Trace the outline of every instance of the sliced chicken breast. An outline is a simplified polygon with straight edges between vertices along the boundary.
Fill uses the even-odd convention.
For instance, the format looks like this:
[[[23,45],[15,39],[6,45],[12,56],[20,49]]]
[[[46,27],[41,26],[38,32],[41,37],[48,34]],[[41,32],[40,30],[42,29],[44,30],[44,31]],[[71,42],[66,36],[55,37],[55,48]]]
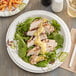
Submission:
[[[27,35],[32,36],[33,36],[36,31],[37,30],[39,25],[42,21],[41,19],[39,20],[35,20],[35,21],[31,23],[29,31],[28,30]]]
[[[38,26],[42,21],[42,19],[38,19],[40,20],[36,20],[32,22],[30,26],[30,30],[31,30],[38,27]]]
[[[40,39],[43,40],[43,39],[47,39],[47,36],[45,32],[44,32],[40,34]]]
[[[43,24],[45,30],[48,34],[52,33],[55,29],[54,28],[50,23],[46,22]]]
[[[30,40],[27,41],[27,46],[28,48],[32,46],[33,44],[34,46],[34,41],[36,38],[32,36],[30,39]]]
[[[40,52],[40,47],[37,46],[33,48],[34,49],[28,50],[27,56],[34,55],[38,55]]]
[[[30,29],[27,33],[28,36],[33,36],[36,31],[36,30],[31,31]]]
[[[43,42],[45,42],[47,47],[47,51],[50,51],[48,52],[55,50],[53,49],[57,46],[57,42],[54,40],[44,39]]]
[[[31,37],[31,39],[27,41],[27,47],[29,47],[33,45],[34,45],[34,40],[35,42],[36,37]],[[45,32],[44,32],[40,34],[40,38],[41,40],[46,39],[47,39],[47,34],[46,36]]]

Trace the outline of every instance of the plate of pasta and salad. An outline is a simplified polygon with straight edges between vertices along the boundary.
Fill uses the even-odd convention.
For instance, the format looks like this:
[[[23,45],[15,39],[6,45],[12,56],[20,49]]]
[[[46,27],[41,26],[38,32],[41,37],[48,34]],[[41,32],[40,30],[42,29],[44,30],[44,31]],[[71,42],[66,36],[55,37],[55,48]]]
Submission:
[[[0,0],[0,17],[5,17],[14,15],[18,13],[25,8],[29,1],[30,0]]]
[[[50,12],[45,11],[41,10],[37,10],[33,11],[30,11],[25,13],[21,15],[13,21],[13,22],[10,26],[7,32],[6,39],[6,44],[8,53],[10,57],[14,62],[16,64],[21,68],[27,71],[35,73],[42,73],[51,71],[55,69],[61,65],[64,61],[68,55],[68,54],[70,51],[71,43],[71,39],[69,30],[67,26],[63,20],[56,15]]]

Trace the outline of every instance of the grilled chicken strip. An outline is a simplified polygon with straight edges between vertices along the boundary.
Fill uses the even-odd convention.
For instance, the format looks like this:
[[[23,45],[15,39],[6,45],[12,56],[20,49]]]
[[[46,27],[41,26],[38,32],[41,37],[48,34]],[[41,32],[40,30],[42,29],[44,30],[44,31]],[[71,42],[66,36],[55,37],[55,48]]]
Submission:
[[[35,21],[31,23],[29,31],[28,30],[27,35],[32,36],[33,36],[36,31],[37,30],[40,23],[44,21],[40,19],[41,20],[35,20]],[[45,32],[49,33],[49,34],[55,30],[53,26],[48,22],[44,22],[43,25],[43,26],[45,30]]]
[[[46,46],[47,50],[48,51],[50,51],[48,52],[55,50],[53,49],[57,46],[57,42],[54,40],[44,39],[43,42],[45,42],[47,47]]]
[[[31,39],[27,41],[27,47],[29,47],[33,45],[34,45],[34,40],[35,42],[36,37],[31,37]],[[40,34],[40,38],[41,40],[46,39],[47,39],[47,34],[46,36],[45,32],[44,32]]]
[[[27,33],[28,36],[33,36],[36,31],[37,30],[39,25],[42,21],[41,19],[39,20],[35,20],[35,21],[31,23],[29,31]]]
[[[28,50],[27,56],[34,55],[38,55],[40,52],[40,47],[36,46],[36,47],[30,50]]]
[[[47,22],[43,23],[43,25],[45,30],[48,34],[52,33],[55,29],[54,28],[49,22]]]
[[[45,60],[45,57],[43,56],[39,56],[33,55],[32,57],[31,55],[30,62],[32,64],[36,64],[41,61]]]
[[[28,48],[33,45],[34,45],[34,42],[36,38],[32,36],[27,42],[27,46]]]

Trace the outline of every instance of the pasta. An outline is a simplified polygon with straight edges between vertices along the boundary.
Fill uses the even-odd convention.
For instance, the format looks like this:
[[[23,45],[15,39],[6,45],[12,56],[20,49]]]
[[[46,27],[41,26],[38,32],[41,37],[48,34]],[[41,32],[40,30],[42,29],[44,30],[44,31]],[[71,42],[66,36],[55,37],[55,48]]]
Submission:
[[[22,1],[24,0],[0,0],[0,11],[8,10],[11,11],[16,8],[18,7],[18,5],[22,4]]]

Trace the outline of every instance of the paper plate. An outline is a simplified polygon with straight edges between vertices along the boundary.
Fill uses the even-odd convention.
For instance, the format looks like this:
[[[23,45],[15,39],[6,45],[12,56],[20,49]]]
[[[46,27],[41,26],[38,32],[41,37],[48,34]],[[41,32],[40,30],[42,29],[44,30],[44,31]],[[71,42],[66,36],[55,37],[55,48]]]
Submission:
[[[18,6],[15,10],[11,11],[6,10],[4,11],[0,11],[0,17],[5,17],[14,15],[18,13],[25,8],[29,1],[30,0],[23,0],[23,3]]]
[[[71,39],[69,30],[67,26],[63,20],[56,15],[50,12],[40,10],[36,10],[34,11],[30,11],[23,14],[16,18],[12,23],[8,29],[6,37],[6,41],[7,49],[9,55],[14,62],[15,63],[21,68],[27,71],[37,73],[42,73],[54,70],[55,69],[60,66],[63,62],[62,62],[57,59],[54,64],[50,64],[46,67],[45,68],[39,67],[37,67],[23,61],[18,55],[17,48],[13,48],[11,47],[7,44],[9,39],[10,42],[11,41],[15,42],[14,41],[14,35],[16,30],[16,26],[17,24],[22,22],[28,18],[31,17],[44,17],[50,19],[54,19],[58,21],[58,22],[61,26],[61,33],[63,34],[64,38],[64,44],[62,49],[59,50],[63,50],[61,51],[65,52],[69,53],[71,45]]]

